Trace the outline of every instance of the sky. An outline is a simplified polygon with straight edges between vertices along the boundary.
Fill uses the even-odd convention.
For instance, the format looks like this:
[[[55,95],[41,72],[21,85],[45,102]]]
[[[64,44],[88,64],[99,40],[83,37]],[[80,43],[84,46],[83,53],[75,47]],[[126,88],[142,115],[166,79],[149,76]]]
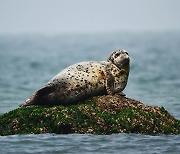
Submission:
[[[119,32],[126,31],[130,32],[153,31],[180,31],[180,0],[0,0],[0,34],[9,33],[21,34],[32,33],[46,33],[50,34],[65,33],[86,33],[111,32]]]

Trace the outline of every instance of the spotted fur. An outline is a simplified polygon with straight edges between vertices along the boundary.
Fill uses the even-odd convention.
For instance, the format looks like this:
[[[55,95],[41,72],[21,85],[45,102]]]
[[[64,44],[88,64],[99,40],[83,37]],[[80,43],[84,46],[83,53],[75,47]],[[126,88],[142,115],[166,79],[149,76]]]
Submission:
[[[62,71],[53,78],[42,88],[33,94],[30,98],[26,100],[23,106],[34,105],[50,105],[71,104],[83,100],[91,96],[106,94],[114,94],[123,91],[127,83],[129,72],[129,58],[128,53],[124,50],[114,50],[107,61],[103,61],[97,62],[93,61],[77,63],[68,67]]]

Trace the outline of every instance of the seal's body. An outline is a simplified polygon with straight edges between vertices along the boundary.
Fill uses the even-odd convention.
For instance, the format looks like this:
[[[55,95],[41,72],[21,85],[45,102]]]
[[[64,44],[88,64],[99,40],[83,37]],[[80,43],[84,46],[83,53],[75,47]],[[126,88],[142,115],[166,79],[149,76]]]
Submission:
[[[68,67],[62,71],[53,78],[42,88],[33,94],[30,98],[26,100],[23,106],[34,105],[53,105],[68,104],[72,104],[85,99],[91,96],[107,94],[112,94],[117,93],[123,91],[127,83],[129,72],[129,58],[128,53],[124,50],[115,50],[111,55],[107,61],[103,61],[97,62],[93,61],[77,63]]]

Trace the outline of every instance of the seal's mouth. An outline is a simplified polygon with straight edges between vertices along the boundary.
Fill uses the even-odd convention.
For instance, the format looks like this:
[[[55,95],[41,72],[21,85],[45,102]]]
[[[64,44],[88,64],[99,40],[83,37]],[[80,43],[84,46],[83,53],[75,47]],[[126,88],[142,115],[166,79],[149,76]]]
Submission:
[[[129,64],[130,59],[129,56],[125,58],[121,63],[121,65],[124,65]]]

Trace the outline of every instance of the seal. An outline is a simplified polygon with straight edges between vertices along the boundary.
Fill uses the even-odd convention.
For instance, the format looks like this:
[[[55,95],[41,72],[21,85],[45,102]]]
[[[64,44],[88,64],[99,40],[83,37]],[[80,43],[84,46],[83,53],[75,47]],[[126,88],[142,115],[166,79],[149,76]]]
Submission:
[[[126,86],[128,80],[130,65],[130,59],[127,51],[123,50],[114,50],[110,56],[107,61],[92,61],[82,62],[72,65],[68,67],[63,70],[49,81],[44,87],[34,93],[31,97],[26,100],[22,106],[37,105],[66,105],[76,103],[83,100],[88,98],[88,97],[107,94],[114,95],[112,94],[119,93],[122,95],[124,94],[120,92],[122,92]]]

